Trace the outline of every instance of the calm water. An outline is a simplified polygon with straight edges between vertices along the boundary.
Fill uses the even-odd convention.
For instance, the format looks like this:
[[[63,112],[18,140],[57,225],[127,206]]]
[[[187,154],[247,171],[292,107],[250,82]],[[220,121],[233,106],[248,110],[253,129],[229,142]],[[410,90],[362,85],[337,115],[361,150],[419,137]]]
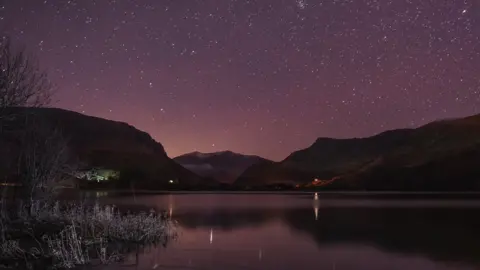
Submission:
[[[284,269],[334,269],[338,270],[359,269],[371,270],[400,269],[480,269],[480,224],[478,220],[480,205],[479,201],[454,200],[377,200],[357,198],[343,199],[325,198],[320,195],[318,200],[314,200],[313,194],[295,195],[189,194],[179,195],[157,195],[130,197],[110,197],[101,199],[108,203],[146,205],[167,211],[178,223],[179,236],[165,247],[152,248],[130,256],[122,269],[210,269],[214,270],[239,269],[279,270]],[[106,269],[119,269],[118,265]]]

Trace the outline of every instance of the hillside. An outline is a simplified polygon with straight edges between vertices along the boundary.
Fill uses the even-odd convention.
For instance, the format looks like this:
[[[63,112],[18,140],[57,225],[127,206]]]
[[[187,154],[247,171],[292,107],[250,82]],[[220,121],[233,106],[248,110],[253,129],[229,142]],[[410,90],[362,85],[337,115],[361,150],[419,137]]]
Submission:
[[[267,162],[267,160],[258,156],[240,154],[229,151],[222,151],[224,152],[204,153],[196,152],[190,153],[174,158],[175,161],[187,169],[198,175],[215,180],[222,183],[232,184],[247,168],[255,164]]]
[[[263,166],[251,167],[237,180],[236,184],[249,185],[263,185],[278,181],[302,184],[308,183],[317,178],[321,180],[336,179],[323,188],[340,189],[367,190],[469,190],[473,189],[480,190],[480,157],[480,115],[458,119],[437,121],[415,129],[405,129],[388,131],[368,138],[338,139],[320,138],[312,145],[306,149],[295,152],[282,161]]]
[[[195,185],[201,183],[201,178],[180,166],[168,157],[162,145],[151,138],[150,135],[125,123],[113,121],[65,110],[53,108],[28,108],[25,114],[25,109],[16,109],[12,111],[18,115],[28,115],[28,117],[34,117],[45,123],[50,128],[58,128],[67,141],[71,152],[84,168],[99,167],[120,171],[122,175],[127,175],[140,186],[157,187],[165,185],[173,178],[183,185]],[[11,132],[2,132],[2,145],[10,145],[10,154],[16,151],[12,144],[15,140]],[[24,117],[17,117],[14,121],[4,122],[3,127],[8,130],[16,130]]]

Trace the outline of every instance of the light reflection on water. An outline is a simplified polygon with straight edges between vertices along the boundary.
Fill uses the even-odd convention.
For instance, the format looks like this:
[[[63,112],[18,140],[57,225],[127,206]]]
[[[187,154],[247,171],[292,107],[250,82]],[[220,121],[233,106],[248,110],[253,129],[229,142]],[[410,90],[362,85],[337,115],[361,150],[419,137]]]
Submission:
[[[441,270],[462,269],[478,269],[480,258],[480,237],[476,233],[480,224],[477,219],[480,208],[478,201],[466,200],[412,200],[338,199],[324,199],[320,193],[316,201],[314,194],[294,195],[177,194],[173,195],[137,196],[134,203],[165,210],[178,224],[179,238],[165,247],[151,248],[130,256],[125,264],[131,264],[132,269],[260,269],[264,270],[291,269],[336,269],[340,270],[355,269],[365,270],[396,269],[437,269]],[[134,202],[127,197],[102,197],[104,203],[128,204]],[[117,265],[106,269],[118,269]]]

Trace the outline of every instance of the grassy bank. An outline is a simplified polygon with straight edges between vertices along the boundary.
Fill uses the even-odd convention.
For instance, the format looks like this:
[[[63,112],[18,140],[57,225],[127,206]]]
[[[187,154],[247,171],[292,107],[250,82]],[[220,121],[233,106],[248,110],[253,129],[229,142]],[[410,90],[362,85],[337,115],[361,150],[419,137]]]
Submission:
[[[2,202],[0,225],[1,229],[0,242],[0,268],[9,268],[16,269],[20,267],[50,269],[67,269],[82,265],[108,264],[121,261],[124,255],[137,248],[154,244],[166,244],[168,240],[175,236],[175,227],[172,221],[162,214],[155,213],[154,211],[137,213],[122,212],[112,206],[86,205],[82,204],[43,203],[39,202],[27,203],[18,201],[14,204]]]

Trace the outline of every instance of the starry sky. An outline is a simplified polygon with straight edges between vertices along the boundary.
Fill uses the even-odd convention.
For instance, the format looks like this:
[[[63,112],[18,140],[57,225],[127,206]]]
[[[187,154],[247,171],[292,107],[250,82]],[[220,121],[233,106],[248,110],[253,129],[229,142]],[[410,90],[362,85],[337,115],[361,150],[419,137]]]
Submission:
[[[476,0],[69,0],[0,0],[0,30],[14,39],[15,44],[34,54],[57,87],[54,106],[128,123],[151,134],[153,138],[162,143],[170,157],[193,151],[208,152],[226,150],[259,155],[279,161],[293,151],[309,146],[318,137],[364,137],[389,129],[419,126],[435,119],[465,116],[480,112],[480,1]]]

